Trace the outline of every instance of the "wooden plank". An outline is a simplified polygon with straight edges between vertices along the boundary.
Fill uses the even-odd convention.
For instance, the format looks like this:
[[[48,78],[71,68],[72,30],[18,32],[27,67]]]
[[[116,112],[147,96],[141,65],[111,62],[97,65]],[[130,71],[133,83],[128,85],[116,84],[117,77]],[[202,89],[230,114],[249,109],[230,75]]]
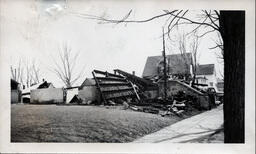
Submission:
[[[101,87],[108,86],[130,86],[130,84],[126,82],[127,83],[123,82],[125,83],[99,83],[99,86],[103,86]]]
[[[98,81],[96,77],[94,72],[92,72],[92,74],[94,78],[98,89],[101,95],[101,97],[103,100],[104,101],[103,104],[104,106],[104,103],[107,103],[104,95],[102,94],[100,86]]]
[[[107,77],[97,77],[98,80],[109,81],[121,81],[125,82],[127,81],[123,78]]]
[[[105,93],[120,92],[129,91],[133,91],[133,88],[123,88],[125,89],[120,89],[106,90],[102,89],[102,91],[105,95]]]
[[[108,71],[105,72],[97,70],[94,70],[95,73],[105,75],[107,77],[111,76],[114,77],[121,78],[125,78],[122,76],[118,75],[107,72]]]
[[[97,70],[94,70],[93,72],[93,76],[96,82],[96,84],[100,92],[101,96],[104,101],[104,103],[107,103],[107,100],[117,98],[124,97],[133,96],[133,95],[139,99],[137,95],[136,94],[136,90],[133,86],[132,83],[127,81],[123,76],[117,75],[110,73]],[[104,75],[107,77],[100,77],[96,76],[96,74]]]

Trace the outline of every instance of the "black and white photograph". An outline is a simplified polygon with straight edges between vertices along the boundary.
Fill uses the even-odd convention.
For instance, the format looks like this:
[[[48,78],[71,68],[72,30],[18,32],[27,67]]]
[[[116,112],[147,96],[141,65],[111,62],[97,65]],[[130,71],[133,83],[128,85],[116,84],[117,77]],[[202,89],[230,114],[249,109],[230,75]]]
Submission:
[[[246,80],[248,76],[255,77],[254,57],[248,58],[246,56],[255,54],[255,43],[247,42],[247,32],[248,13],[246,9],[231,9],[209,8],[204,7],[193,9],[169,8],[154,1],[133,2],[123,1],[55,0],[0,0],[1,8],[0,54],[4,57],[0,67],[5,77],[5,84],[9,86],[9,90],[1,89],[1,104],[8,104],[9,121],[5,127],[10,131],[6,134],[11,145],[21,144],[85,143],[131,143],[136,145],[142,143],[157,145],[175,144],[216,145],[247,145],[247,153],[255,153],[255,147],[250,144],[255,143],[255,122],[247,126],[248,120],[255,120],[255,101],[251,95],[255,88],[255,79]],[[253,22],[251,33],[255,30],[255,18]],[[5,124],[3,117],[0,124]],[[248,4],[256,4],[249,0]],[[248,35],[255,40],[255,36]]]

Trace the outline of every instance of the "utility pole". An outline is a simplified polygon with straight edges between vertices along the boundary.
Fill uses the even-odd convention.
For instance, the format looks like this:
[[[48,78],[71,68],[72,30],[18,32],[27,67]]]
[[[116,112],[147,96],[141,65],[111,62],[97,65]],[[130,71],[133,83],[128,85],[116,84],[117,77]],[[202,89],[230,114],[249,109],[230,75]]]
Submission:
[[[167,99],[167,76],[166,61],[165,46],[164,30],[164,26],[163,29],[163,51],[164,65],[164,101],[168,100]]]

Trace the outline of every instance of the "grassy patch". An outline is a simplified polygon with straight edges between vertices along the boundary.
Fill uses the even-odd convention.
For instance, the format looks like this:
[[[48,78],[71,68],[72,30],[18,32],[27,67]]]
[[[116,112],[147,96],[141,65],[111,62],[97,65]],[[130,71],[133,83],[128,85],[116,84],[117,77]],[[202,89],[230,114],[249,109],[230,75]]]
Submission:
[[[137,138],[141,137],[145,135],[159,130],[180,120],[182,118],[174,117],[162,117],[158,115],[140,112],[135,112],[128,110],[123,110],[116,108],[110,108],[95,106],[67,106],[45,105],[12,105],[11,110],[11,141],[14,142],[76,142],[105,143],[115,143],[130,142]]]

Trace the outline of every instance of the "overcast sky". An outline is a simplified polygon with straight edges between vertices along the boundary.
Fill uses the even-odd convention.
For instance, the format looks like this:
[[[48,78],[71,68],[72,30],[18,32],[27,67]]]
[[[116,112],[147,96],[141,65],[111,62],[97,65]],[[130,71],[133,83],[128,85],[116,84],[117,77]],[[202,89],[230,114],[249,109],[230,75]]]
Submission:
[[[161,55],[162,47],[162,40],[161,36],[162,30],[162,26],[165,24],[166,18],[162,18],[148,23],[138,24],[134,23],[126,24],[98,24],[97,21],[83,18],[73,13],[83,13],[107,17],[115,19],[121,19],[132,9],[132,13],[129,19],[146,19],[159,14],[163,14],[163,8],[158,7],[157,3],[148,1],[138,4],[131,1],[132,5],[127,5],[128,1],[120,2],[84,1],[46,0],[14,0],[10,1],[4,0],[1,3],[1,50],[5,56],[9,58],[10,65],[17,65],[19,59],[23,59],[23,61],[35,59],[40,68],[42,78],[54,83],[55,86],[64,86],[51,69],[54,65],[53,60],[58,58],[58,49],[65,41],[71,47],[73,52],[80,52],[77,62],[77,68],[73,74],[77,74],[84,67],[84,76],[75,84],[79,86],[86,77],[92,77],[91,73],[93,69],[97,69],[111,71],[117,68],[129,72],[135,71],[138,76],[141,76],[148,56]],[[217,73],[223,69],[218,63],[216,56],[216,52],[221,52],[218,50],[209,50],[209,48],[215,46],[214,41],[216,38],[216,33],[211,33],[201,39],[199,48],[200,56],[199,63],[202,64],[216,63]],[[167,54],[179,53],[175,39],[171,42],[167,41]],[[192,29],[191,25],[187,25],[179,27],[179,33],[187,32]],[[173,32],[174,39],[177,33]],[[199,11],[192,11],[195,14]]]

